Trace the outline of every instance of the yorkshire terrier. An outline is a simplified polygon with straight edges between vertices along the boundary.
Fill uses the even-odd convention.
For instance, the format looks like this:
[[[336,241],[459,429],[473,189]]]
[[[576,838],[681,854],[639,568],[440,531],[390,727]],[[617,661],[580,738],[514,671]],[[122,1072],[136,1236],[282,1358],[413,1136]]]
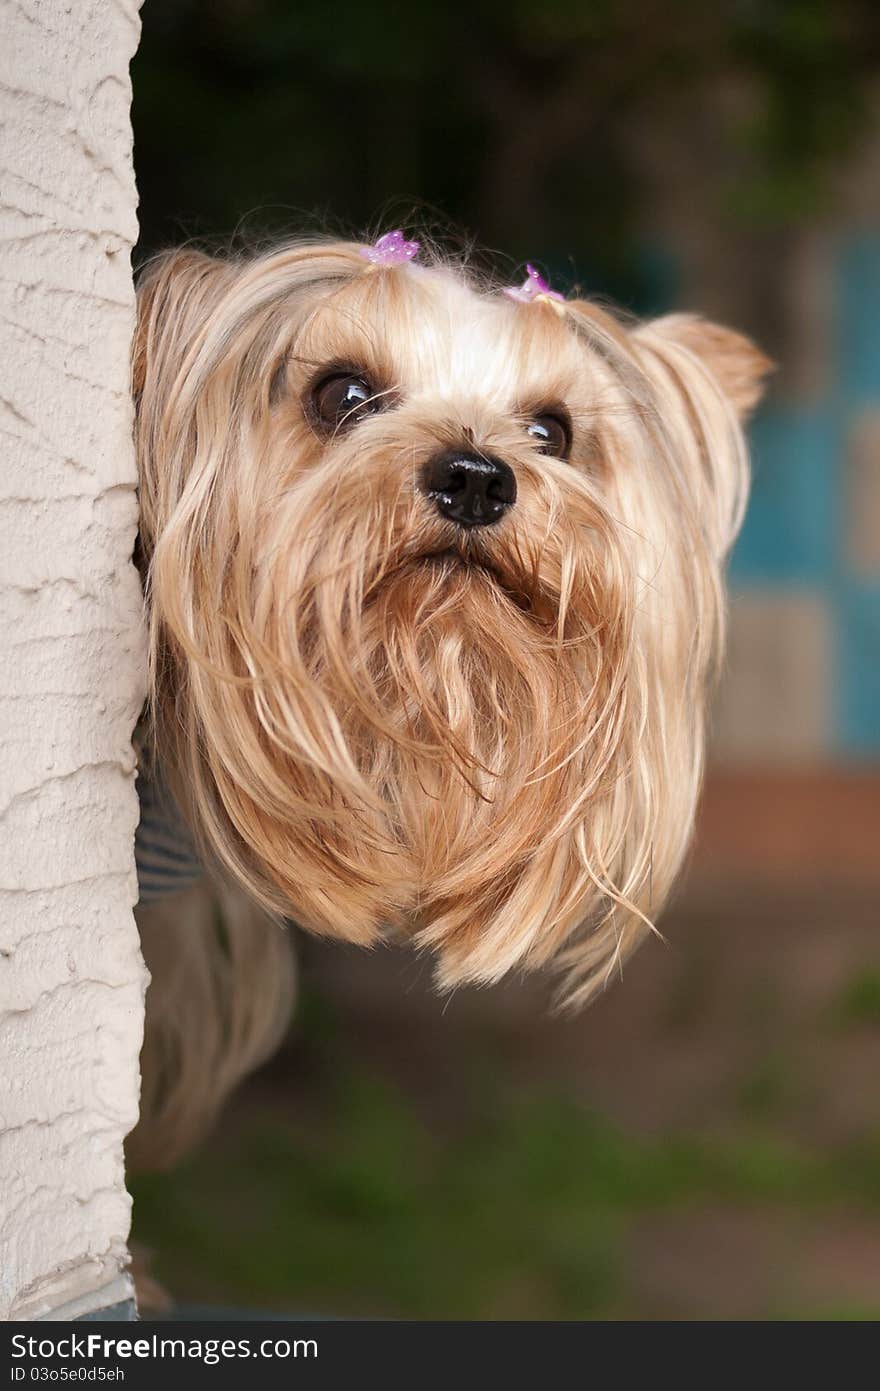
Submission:
[[[279,921],[362,946],[392,935],[432,954],[441,989],[558,963],[567,1001],[587,1001],[651,929],[689,846],[703,762],[706,697],[724,640],[724,563],[744,512],[748,466],[741,421],[758,400],[768,361],[740,334],[684,314],[633,324],[584,299],[564,299],[530,266],[524,286],[504,292],[464,264],[422,254],[397,231],[372,244],[301,240],[260,255],[220,260],[186,248],[155,259],[141,277],[134,368],[141,509],[139,548],[150,624],[151,696],[143,753],[142,898],[190,878],[190,845],[227,900],[222,924],[197,888],[141,912],[153,982],[144,1087],[160,1157],[168,1159],[276,1038],[289,1013],[291,967]]]

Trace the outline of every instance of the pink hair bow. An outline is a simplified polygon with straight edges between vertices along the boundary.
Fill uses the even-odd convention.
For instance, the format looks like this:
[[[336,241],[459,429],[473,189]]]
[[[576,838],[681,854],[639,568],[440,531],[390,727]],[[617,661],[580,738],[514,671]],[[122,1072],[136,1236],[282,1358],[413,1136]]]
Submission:
[[[556,303],[564,304],[565,300],[563,295],[553,290],[548,282],[532,264],[526,264],[527,276],[521,287],[507,287],[503,292],[510,298],[523,303],[530,303],[541,299]]]
[[[419,252],[420,244],[417,240],[406,241],[401,229],[395,229],[379,237],[373,245],[360,247],[360,254],[374,266],[381,267],[391,267],[404,264],[413,259]]]

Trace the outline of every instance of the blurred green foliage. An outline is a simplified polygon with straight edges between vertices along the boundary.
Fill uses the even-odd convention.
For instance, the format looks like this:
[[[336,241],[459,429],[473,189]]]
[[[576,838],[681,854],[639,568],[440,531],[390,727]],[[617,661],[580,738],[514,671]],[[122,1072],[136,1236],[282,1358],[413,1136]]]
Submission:
[[[709,7],[692,0],[476,0],[464,7],[426,0],[415,8],[381,0],[149,0],[143,11],[144,37],[133,67],[136,162],[141,197],[142,255],[183,236],[228,236],[243,228],[249,239],[310,225],[350,231],[419,220],[465,229],[478,243],[564,270],[570,255],[592,286],[630,302],[645,299],[653,271],[644,268],[641,247],[655,244],[654,210],[668,179],[681,167],[693,187],[695,216],[717,207],[728,217],[775,222],[805,216],[820,208],[828,174],[868,124],[867,95],[880,59],[880,13],[870,0],[726,0]]]
[[[133,1181],[137,1238],[159,1253],[154,1272],[167,1278],[178,1297],[305,1314],[430,1318],[569,1319],[652,1316],[628,1290],[626,1245],[631,1224],[641,1216],[723,1210],[794,1215],[880,1206],[880,1147],[866,1140],[827,1154],[799,1145],[766,1127],[715,1138],[673,1131],[653,1137],[630,1135],[560,1093],[511,1095],[482,1079],[477,1113],[431,1124],[399,1089],[359,1065],[337,1072],[322,1094],[318,1115],[298,1102],[289,1119],[279,1103],[249,1109],[219,1142],[170,1176],[144,1176]],[[775,1306],[766,1316],[795,1313]]]
[[[856,971],[840,990],[833,1006],[833,1016],[838,1025],[880,1025],[880,969],[872,966],[866,966]]]

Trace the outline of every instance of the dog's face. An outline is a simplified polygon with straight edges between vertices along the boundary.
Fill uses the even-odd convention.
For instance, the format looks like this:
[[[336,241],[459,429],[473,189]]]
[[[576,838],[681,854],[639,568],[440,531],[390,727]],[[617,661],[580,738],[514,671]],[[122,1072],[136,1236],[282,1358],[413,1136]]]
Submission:
[[[559,955],[576,993],[586,994],[645,932],[677,872],[690,834],[702,760],[705,691],[722,634],[722,566],[745,501],[745,457],[738,416],[754,402],[766,361],[741,337],[683,317],[629,330],[589,303],[516,303],[445,266],[368,269],[354,245],[297,245],[247,262],[227,263],[184,252],[163,260],[142,280],[136,364],[143,545],[149,580],[157,742],[189,814],[215,856],[266,905],[310,929],[366,944],[392,930],[436,951],[440,983],[495,980],[514,965],[535,966]]]

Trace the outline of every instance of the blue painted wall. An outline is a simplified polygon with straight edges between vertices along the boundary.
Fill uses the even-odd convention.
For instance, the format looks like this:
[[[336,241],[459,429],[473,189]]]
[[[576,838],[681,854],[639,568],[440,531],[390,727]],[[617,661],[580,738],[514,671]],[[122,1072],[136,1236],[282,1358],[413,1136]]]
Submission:
[[[831,358],[827,399],[803,408],[768,405],[752,426],[754,485],[748,516],[732,560],[731,577],[735,588],[806,587],[829,606],[835,645],[835,669],[830,673],[834,727],[829,732],[829,754],[880,755],[880,576],[858,574],[849,554],[845,501],[848,436],[857,413],[867,407],[880,408],[880,238],[864,237],[841,246],[834,270],[835,328],[829,347]]]

